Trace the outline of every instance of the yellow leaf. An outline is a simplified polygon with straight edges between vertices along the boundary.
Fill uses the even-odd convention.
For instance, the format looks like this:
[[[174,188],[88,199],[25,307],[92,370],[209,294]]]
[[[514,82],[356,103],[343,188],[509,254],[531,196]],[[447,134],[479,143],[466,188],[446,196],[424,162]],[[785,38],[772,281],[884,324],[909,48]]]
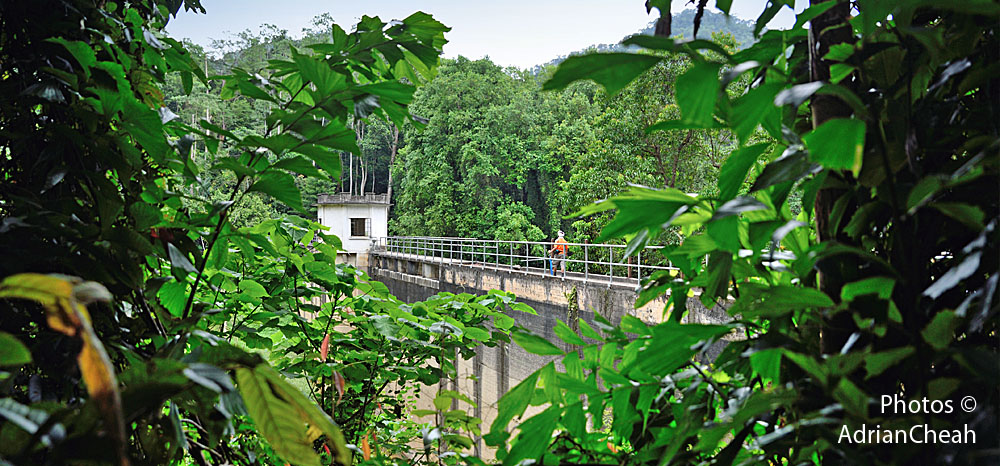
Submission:
[[[258,426],[260,432],[268,441],[278,455],[297,464],[317,464],[318,458],[312,449],[312,443],[317,437],[316,430],[325,435],[325,441],[332,451],[335,462],[344,465],[352,464],[351,455],[341,430],[319,407],[286,381],[272,368],[265,363],[252,368],[238,368],[236,372],[238,386],[250,415]]]
[[[321,436],[323,435],[323,431],[314,425],[310,425],[306,431],[306,435],[309,441],[313,442]]]
[[[130,464],[126,452],[124,421],[119,390],[113,366],[102,344],[91,326],[89,314],[77,300],[76,287],[80,287],[80,295],[89,301],[110,299],[110,293],[101,285],[94,282],[84,282],[76,277],[27,273],[7,277],[0,284],[0,298],[17,298],[37,301],[45,307],[47,324],[54,330],[69,336],[81,338],[83,345],[77,358],[79,368],[89,395],[97,404],[104,420],[105,427],[115,444],[120,464],[124,466]]]
[[[58,299],[69,299],[72,295],[73,286],[70,282],[55,276],[31,273],[25,273],[7,277],[0,284],[0,298],[18,298],[32,300],[40,303],[45,306],[54,306]]]

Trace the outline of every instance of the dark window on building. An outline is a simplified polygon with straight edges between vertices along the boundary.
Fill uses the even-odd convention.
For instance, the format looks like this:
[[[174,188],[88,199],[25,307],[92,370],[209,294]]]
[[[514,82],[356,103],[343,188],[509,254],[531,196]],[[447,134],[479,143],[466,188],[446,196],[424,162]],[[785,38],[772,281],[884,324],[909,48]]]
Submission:
[[[367,225],[368,218],[351,218],[351,237],[364,237],[368,236]]]

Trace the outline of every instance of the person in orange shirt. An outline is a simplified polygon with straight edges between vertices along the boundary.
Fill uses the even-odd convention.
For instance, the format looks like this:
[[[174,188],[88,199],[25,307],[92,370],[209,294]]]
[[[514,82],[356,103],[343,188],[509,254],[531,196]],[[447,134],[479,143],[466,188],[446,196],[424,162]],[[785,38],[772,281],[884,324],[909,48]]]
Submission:
[[[552,269],[552,276],[556,275],[555,270],[559,266],[564,277],[566,272],[566,260],[568,248],[568,242],[566,241],[564,232],[560,230],[557,234],[558,236],[549,252],[552,257],[553,264]]]

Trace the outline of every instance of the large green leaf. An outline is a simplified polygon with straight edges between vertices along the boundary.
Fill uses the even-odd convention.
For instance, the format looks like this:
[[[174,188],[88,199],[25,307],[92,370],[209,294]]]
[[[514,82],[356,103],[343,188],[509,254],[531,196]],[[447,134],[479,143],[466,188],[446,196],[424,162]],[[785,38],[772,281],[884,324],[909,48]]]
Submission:
[[[403,104],[409,104],[412,100],[416,87],[399,82],[382,82],[359,87],[358,90],[368,93]]]
[[[246,79],[239,77],[236,82],[236,85],[242,95],[253,99],[271,102],[275,102],[275,99],[268,93]]]
[[[174,316],[179,317],[182,315],[187,297],[187,287],[185,283],[175,281],[171,281],[162,285],[157,292],[157,296],[160,300],[161,304]]]
[[[773,137],[780,137],[779,109],[774,104],[775,97],[782,88],[782,84],[772,83],[767,83],[752,89],[734,103],[729,114],[729,119],[735,132],[741,141],[746,141],[760,123]]]
[[[162,124],[158,114],[134,98],[123,98],[122,126],[139,145],[156,160],[162,160],[171,149],[162,130]]]
[[[957,328],[960,322],[958,316],[952,311],[945,311],[935,314],[933,319],[924,329],[921,333],[924,340],[934,348],[938,350],[944,349],[951,343],[955,329]]]
[[[865,136],[865,125],[863,121],[852,119],[834,119],[826,122],[802,138],[809,150],[811,160],[829,169],[842,170],[850,169],[856,177],[860,173],[863,159]]]
[[[336,72],[325,62],[319,59],[298,53],[293,47],[292,49],[293,59],[299,70],[305,80],[314,84],[319,95],[329,95],[334,91],[346,87],[346,78],[345,74]]]
[[[783,351],[781,348],[772,348],[755,352],[750,355],[750,360],[751,366],[759,375],[763,377],[765,381],[771,381],[776,382],[780,381],[780,364]]]
[[[712,117],[719,92],[719,74],[720,65],[700,61],[676,79],[677,95],[677,101],[681,111],[681,120],[685,123],[707,127],[713,126],[714,122]]]
[[[606,204],[611,204],[619,209],[613,220],[604,227],[596,241],[600,242],[610,238],[615,238],[630,234],[637,233],[643,229],[659,229],[672,219],[679,209],[697,202],[694,198],[678,190],[671,188],[660,190],[638,187],[634,187],[623,195],[614,197],[608,202],[596,204],[590,209],[584,208],[579,212],[588,214],[605,210]]]
[[[780,106],[789,105],[797,109],[801,104],[807,100],[824,85],[821,81],[808,82],[810,83],[799,84],[783,90],[776,95],[774,99],[774,104]]]
[[[311,159],[321,168],[329,174],[332,179],[339,179],[341,172],[341,166],[340,155],[332,149],[318,145],[304,144],[293,149],[293,151],[304,155]]]
[[[888,368],[893,366],[916,351],[913,346],[903,346],[905,347],[896,348],[889,350],[870,354],[865,359],[866,379],[876,376],[884,372]]]
[[[186,254],[181,251],[172,243],[168,243],[167,247],[174,275],[180,280],[183,280],[187,273],[197,273],[197,270],[186,255]]]
[[[632,333],[639,335],[650,335],[651,331],[648,325],[640,319],[629,314],[622,315],[620,326],[622,331]]]
[[[738,215],[742,213],[768,209],[767,205],[753,198],[745,196],[740,196],[727,202],[720,206],[715,210],[711,219],[712,221]]]
[[[850,302],[856,297],[871,294],[877,295],[882,299],[890,299],[896,282],[893,278],[887,277],[871,277],[844,285],[841,291],[841,300],[844,302]]]
[[[548,449],[551,442],[552,434],[556,427],[563,409],[557,405],[552,405],[547,409],[519,425],[520,433],[511,448],[509,453],[503,460],[503,465],[507,466],[520,464],[525,459],[542,457]]]
[[[506,438],[506,434],[505,430],[507,426],[514,417],[519,416],[524,412],[530,402],[535,390],[539,374],[538,372],[534,372],[501,397],[498,403],[497,415],[491,426],[490,433],[483,437],[488,445],[499,446],[502,441]]]
[[[714,219],[706,225],[706,232],[720,249],[723,249],[731,253],[737,253],[740,248],[739,225],[739,221],[738,217],[730,215],[722,218]],[[715,271],[710,269],[708,272],[712,273]]]
[[[255,280],[247,278],[239,281],[238,286],[241,291],[253,297],[257,298],[269,295],[268,294],[265,288]]]
[[[720,193],[720,200],[726,201],[735,197],[746,178],[749,170],[769,145],[765,143],[758,144],[741,148],[731,153],[721,168],[719,176],[718,185]]]
[[[522,332],[515,332],[510,335],[514,342],[530,353],[541,355],[561,355],[565,352],[544,338],[535,334]]]
[[[942,182],[937,176],[929,176],[924,178],[913,187],[909,193],[906,205],[907,210],[912,210],[924,203],[940,190],[942,186]]]
[[[412,34],[426,45],[431,45],[437,48],[441,47],[447,42],[444,37],[444,33],[453,30],[436,20],[430,15],[421,11],[418,11],[405,18],[402,22],[406,27],[406,31]],[[437,54],[433,57],[429,57],[425,62],[426,66],[431,66],[437,63]]]
[[[302,204],[301,194],[294,181],[293,177],[287,173],[274,171],[270,171],[265,173],[250,187],[249,191],[257,191],[265,193],[287,205],[297,210],[301,211],[305,210]]]
[[[543,90],[561,90],[576,80],[590,79],[605,87],[609,94],[615,94],[648,69],[660,62],[663,58],[653,55],[622,53],[595,53],[569,57],[559,65],[552,77],[544,83]]]
[[[0,332],[0,367],[17,366],[30,363],[32,360],[30,352],[17,338],[10,334],[5,332]]]
[[[640,230],[649,228],[658,229],[671,219],[678,210],[688,204],[680,202],[663,201],[652,199],[617,199],[613,202],[619,209],[612,221],[604,227],[596,241],[601,242],[605,240],[639,232]]]
[[[57,43],[65,47],[81,66],[85,79],[90,79],[90,68],[97,63],[97,57],[95,52],[91,45],[81,41],[69,41],[61,37],[56,37],[47,39],[48,42]]]
[[[954,203],[932,202],[929,206],[958,221],[970,229],[975,232],[981,231],[984,227],[983,223],[985,218],[984,212],[978,207],[973,205],[961,203]]]
[[[313,162],[302,157],[298,156],[293,156],[282,159],[272,165],[272,168],[276,168],[323,180],[327,178],[314,166]]]
[[[700,297],[701,301],[705,306],[710,308],[715,306],[717,299],[725,300],[728,296],[729,284],[731,277],[731,269],[733,262],[733,256],[728,252],[718,251],[714,251],[709,255],[707,272],[708,274],[708,281],[703,292]]]
[[[728,311],[731,315],[741,315],[745,318],[758,316],[771,317],[783,315],[795,310],[808,309],[819,309],[831,307],[835,304],[826,294],[816,288],[800,287],[788,285],[780,285],[765,287],[752,284],[746,284],[740,287],[740,296]]]
[[[557,319],[557,321],[554,329],[555,335],[565,342],[571,345],[583,345],[584,343],[581,337],[562,321]]]
[[[155,206],[145,202],[139,201],[132,204],[129,208],[129,212],[132,219],[134,219],[137,230],[146,230],[162,221],[162,215],[159,209]]]
[[[822,167],[810,162],[804,152],[791,152],[774,161],[770,162],[756,179],[751,189],[752,192],[762,190],[772,186],[791,181],[796,181],[809,175],[820,171]]]
[[[493,323],[496,328],[503,330],[509,330],[515,325],[516,321],[511,317],[504,314],[494,314],[493,317]]]
[[[641,371],[656,376],[669,374],[688,361],[698,351],[692,348],[696,343],[716,338],[729,332],[730,327],[721,325],[681,324],[670,320],[653,328],[653,336],[639,354],[655,355],[655,357],[639,357],[634,364]],[[626,374],[629,368],[621,368],[621,373]]]
[[[253,368],[242,367],[236,370],[237,384],[247,410],[260,432],[280,457],[296,465],[320,465],[319,457],[313,448],[313,442],[324,435],[336,461],[343,465],[351,465],[351,456],[342,433],[337,425],[322,411],[266,364],[261,364]]]

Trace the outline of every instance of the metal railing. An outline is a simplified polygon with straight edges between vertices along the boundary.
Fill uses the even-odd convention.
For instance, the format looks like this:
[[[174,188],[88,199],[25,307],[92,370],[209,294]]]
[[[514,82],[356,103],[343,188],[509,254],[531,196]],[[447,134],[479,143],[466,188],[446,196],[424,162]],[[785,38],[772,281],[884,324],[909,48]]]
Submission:
[[[565,270],[554,270],[553,258],[548,253],[556,243],[550,242],[508,241],[450,237],[394,236],[373,239],[372,251],[422,256],[433,262],[483,268],[503,269],[528,274],[542,275],[554,273],[562,278],[619,284],[637,285],[641,279],[659,270],[676,270],[660,252],[661,246],[648,246],[626,257],[626,245],[579,243],[560,243],[567,247],[568,253],[564,259],[556,259],[565,262]]]

